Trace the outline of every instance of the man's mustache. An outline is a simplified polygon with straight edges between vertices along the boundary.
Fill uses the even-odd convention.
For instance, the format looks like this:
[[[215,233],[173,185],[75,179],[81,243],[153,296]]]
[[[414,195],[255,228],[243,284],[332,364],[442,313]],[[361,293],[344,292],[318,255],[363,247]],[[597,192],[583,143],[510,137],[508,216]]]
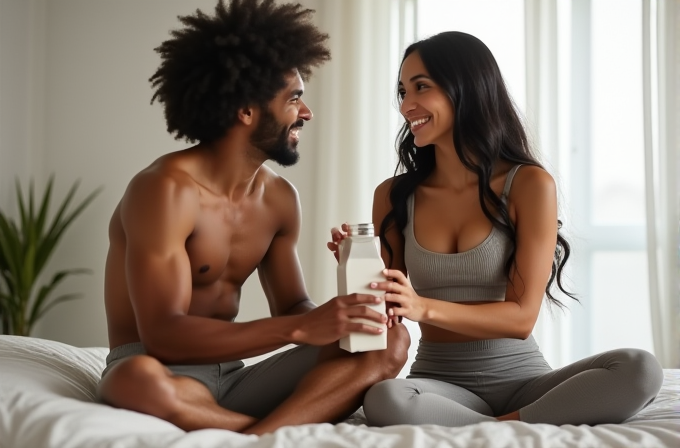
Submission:
[[[300,119],[292,125],[289,130],[291,130],[294,128],[302,128],[304,124],[304,120]]]

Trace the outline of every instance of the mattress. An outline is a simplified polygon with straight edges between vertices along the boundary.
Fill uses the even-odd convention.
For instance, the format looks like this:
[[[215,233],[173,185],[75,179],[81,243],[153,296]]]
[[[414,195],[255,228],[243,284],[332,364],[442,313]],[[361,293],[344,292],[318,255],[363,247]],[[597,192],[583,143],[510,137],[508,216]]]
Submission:
[[[361,409],[341,424],[312,424],[280,428],[274,433],[262,436],[244,435],[224,430],[200,430],[187,433],[167,422],[144,414],[109,407],[95,402],[95,389],[108,349],[100,347],[81,348],[43,339],[0,335],[0,448],[185,447],[246,447],[250,448],[299,447],[377,447],[385,448],[506,447],[680,447],[680,370],[664,370],[665,379],[661,392],[652,404],[622,424],[606,424],[593,427],[587,426],[532,424],[514,421],[510,422],[482,423],[458,428],[451,428],[432,425],[402,425],[382,428],[368,427]]]

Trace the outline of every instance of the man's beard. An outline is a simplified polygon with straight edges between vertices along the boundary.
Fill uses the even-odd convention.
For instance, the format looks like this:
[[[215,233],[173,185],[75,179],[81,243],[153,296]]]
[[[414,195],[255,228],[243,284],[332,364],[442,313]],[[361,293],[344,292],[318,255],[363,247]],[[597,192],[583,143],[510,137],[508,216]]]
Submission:
[[[269,160],[273,160],[280,165],[285,167],[295,165],[299,159],[299,154],[297,151],[297,140],[293,144],[289,143],[289,133],[292,128],[301,128],[305,122],[300,118],[295,124],[290,127],[283,126],[279,123],[271,112],[263,107],[260,120],[250,139],[251,143],[266,154]]]

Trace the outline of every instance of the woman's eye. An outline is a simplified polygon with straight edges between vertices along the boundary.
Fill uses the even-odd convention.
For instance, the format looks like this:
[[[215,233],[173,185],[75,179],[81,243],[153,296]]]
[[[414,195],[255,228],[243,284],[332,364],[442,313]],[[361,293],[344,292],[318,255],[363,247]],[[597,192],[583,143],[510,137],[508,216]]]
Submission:
[[[405,97],[405,91],[400,91],[402,90],[398,91],[398,96],[401,100],[402,99]]]
[[[425,84],[417,84],[417,90],[424,90],[422,89],[429,87]]]

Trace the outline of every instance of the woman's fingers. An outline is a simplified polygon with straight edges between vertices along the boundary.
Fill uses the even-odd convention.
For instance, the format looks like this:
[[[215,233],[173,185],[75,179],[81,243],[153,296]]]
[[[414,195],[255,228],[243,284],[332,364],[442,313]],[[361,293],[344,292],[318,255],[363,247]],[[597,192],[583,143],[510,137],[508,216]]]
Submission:
[[[331,231],[332,240],[336,242],[342,239],[342,234],[338,228],[332,228]]]
[[[404,290],[404,286],[403,286],[398,283],[390,281],[386,281],[384,282],[373,282],[370,284],[370,288],[379,290],[384,291],[390,293],[400,293]]]
[[[404,307],[408,299],[402,295],[398,294],[386,293],[383,298],[384,298],[385,302],[393,304],[393,307],[387,311],[391,310],[395,308],[399,309]]]
[[[407,281],[407,279],[403,272],[399,270],[385,269],[384,268],[383,273],[388,279],[393,279],[397,281],[397,282],[401,284],[405,284]]]
[[[401,307],[393,307],[388,310],[388,318],[391,319],[397,319],[399,323],[400,322],[402,321],[402,316],[405,316],[408,312],[409,311],[405,308]],[[386,300],[388,300],[387,298],[386,296]]]

